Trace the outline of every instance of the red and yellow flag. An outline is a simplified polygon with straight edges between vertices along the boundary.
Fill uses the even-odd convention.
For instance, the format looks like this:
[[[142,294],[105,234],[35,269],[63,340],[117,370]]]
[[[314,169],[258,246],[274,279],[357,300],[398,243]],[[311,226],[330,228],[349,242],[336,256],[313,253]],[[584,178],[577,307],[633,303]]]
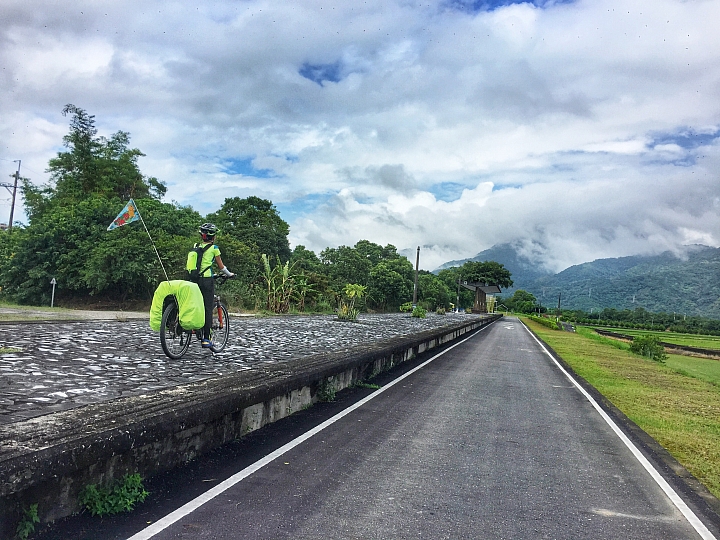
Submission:
[[[130,200],[123,209],[118,215],[112,223],[108,226],[107,230],[109,231],[127,224],[131,223],[140,219],[139,213],[133,199]]]

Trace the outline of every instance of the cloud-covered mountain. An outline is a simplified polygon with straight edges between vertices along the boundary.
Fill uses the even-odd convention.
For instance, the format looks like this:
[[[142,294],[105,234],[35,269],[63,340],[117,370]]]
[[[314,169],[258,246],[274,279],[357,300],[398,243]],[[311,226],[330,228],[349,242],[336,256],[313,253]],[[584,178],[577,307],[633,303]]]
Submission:
[[[525,288],[539,278],[546,276],[552,275],[552,273],[545,269],[542,265],[535,262],[517,246],[509,243],[496,245],[479,253],[473,258],[450,261],[437,268],[434,272],[436,273],[442,269],[459,266],[468,261],[482,262],[487,261],[494,261],[502,263],[511,273],[514,284],[512,290],[519,288]]]
[[[560,297],[562,307],[596,311],[604,308],[633,309],[640,307],[656,312],[678,313],[678,317],[686,315],[700,315],[720,319],[720,249],[700,245],[688,246],[678,254],[668,251],[658,255],[599,259],[594,261],[572,266],[556,274],[537,275],[541,270],[526,257],[519,254],[512,245],[503,244],[482,252],[471,260],[495,260],[503,264],[511,271],[515,285],[513,289],[521,288],[532,292],[544,306],[555,307]],[[454,266],[465,261],[447,262],[443,267]]]

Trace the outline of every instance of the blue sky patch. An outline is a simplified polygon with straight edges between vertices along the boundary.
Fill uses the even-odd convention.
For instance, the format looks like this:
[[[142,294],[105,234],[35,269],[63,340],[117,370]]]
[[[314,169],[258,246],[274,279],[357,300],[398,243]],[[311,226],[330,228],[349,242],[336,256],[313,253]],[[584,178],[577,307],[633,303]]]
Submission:
[[[300,75],[322,86],[325,81],[334,82],[339,82],[342,78],[342,68],[340,60],[329,64],[313,64],[305,62],[299,71]]]
[[[694,150],[714,143],[720,136],[720,129],[715,129],[712,131],[698,132],[690,128],[682,128],[670,133],[657,133],[651,134],[653,140],[646,145],[650,149],[660,150],[657,146],[668,145],[676,145],[685,151],[682,155],[672,154],[667,155],[665,159],[654,158],[650,163],[670,163],[676,166],[685,167],[691,167],[697,163],[698,155]]]
[[[442,182],[444,183],[434,184],[427,190],[434,195],[437,200],[448,202],[452,202],[460,198],[464,189],[469,189],[467,185],[454,182]]]
[[[252,164],[253,158],[247,158],[245,159],[227,159],[223,160],[223,164],[225,171],[229,174],[239,174],[246,176],[261,178],[270,178],[276,176],[271,169],[255,169]]]
[[[274,203],[282,219],[290,223],[301,217],[313,212],[319,207],[327,203],[336,194],[332,193],[313,193],[297,199],[287,202]]]
[[[446,5],[453,9],[470,13],[485,12],[515,4],[522,4],[527,3],[541,8],[545,8],[560,4],[570,4],[576,0],[448,0]]]
[[[658,145],[675,144],[684,149],[693,149],[713,143],[714,140],[720,137],[720,129],[710,132],[699,133],[691,129],[683,129],[670,133],[660,133],[654,134],[652,142],[649,145],[649,147],[654,147]]]

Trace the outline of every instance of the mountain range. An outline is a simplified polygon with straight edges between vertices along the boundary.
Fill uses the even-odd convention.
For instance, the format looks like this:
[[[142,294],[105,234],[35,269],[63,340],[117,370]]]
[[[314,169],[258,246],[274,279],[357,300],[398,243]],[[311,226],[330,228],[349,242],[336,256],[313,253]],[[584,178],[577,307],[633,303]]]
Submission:
[[[474,258],[446,263],[436,270],[461,265],[467,261],[484,261],[493,260],[502,264],[511,272],[514,286],[503,293],[510,296],[516,289],[524,289],[534,294],[540,303],[548,307],[556,307],[559,299],[562,308],[595,311],[605,308],[626,309],[644,308],[648,311],[674,313],[681,315],[697,315],[720,319],[720,249],[700,245],[686,246],[681,256],[668,251],[657,255],[600,259],[570,267],[556,274],[548,273],[543,266],[523,255],[511,244],[499,244],[479,253]]]

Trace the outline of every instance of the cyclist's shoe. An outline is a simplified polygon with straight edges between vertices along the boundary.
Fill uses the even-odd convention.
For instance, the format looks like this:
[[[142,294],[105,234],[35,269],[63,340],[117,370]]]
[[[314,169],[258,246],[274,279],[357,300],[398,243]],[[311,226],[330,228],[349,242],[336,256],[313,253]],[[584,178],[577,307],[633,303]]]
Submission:
[[[211,340],[207,339],[202,339],[201,342],[201,347],[204,348],[209,348],[213,347],[213,344]]]

